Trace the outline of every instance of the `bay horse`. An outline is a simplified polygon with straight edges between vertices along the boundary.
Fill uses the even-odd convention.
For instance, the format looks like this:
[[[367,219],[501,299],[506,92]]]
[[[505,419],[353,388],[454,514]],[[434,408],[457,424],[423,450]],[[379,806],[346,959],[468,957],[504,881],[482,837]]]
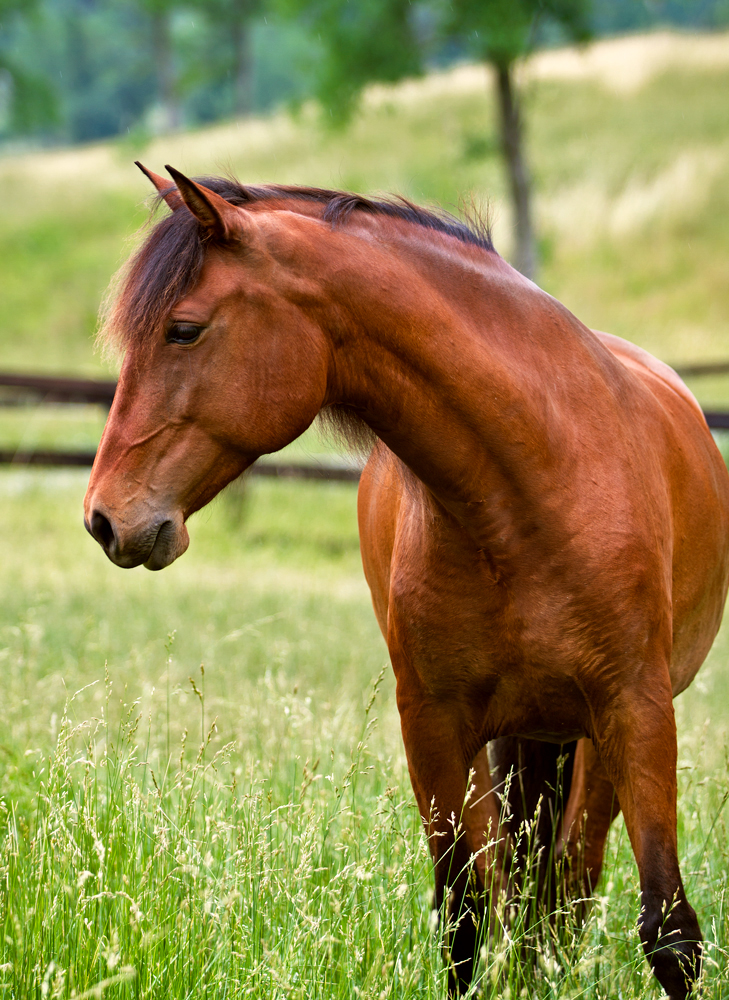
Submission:
[[[167,166],[173,183],[143,168],[170,209],[133,257],[105,330],[126,351],[119,382],[85,498],[85,525],[117,566],[163,569],[187,549],[186,520],[260,457],[290,444],[323,412],[376,440],[359,485],[358,511],[363,563],[377,618],[389,647],[409,771],[434,862],[436,902],[455,916],[446,935],[450,994],[465,993],[474,975],[481,922],[486,918],[484,833],[500,821],[493,783],[514,766],[523,770],[521,811],[528,812],[553,776],[559,747],[575,746],[554,853],[589,891],[598,881],[609,824],[621,808],[641,879],[640,939],[653,971],[671,1000],[687,997],[701,969],[702,934],[683,887],[677,852],[676,732],[672,698],[689,685],[710,648],[721,619],[729,569],[729,476],[696,401],[670,368],[621,339],[589,330],[564,307],[509,266],[495,251],[486,231],[400,200],[377,201],[340,192],[282,186],[248,187],[220,178],[193,180]]]

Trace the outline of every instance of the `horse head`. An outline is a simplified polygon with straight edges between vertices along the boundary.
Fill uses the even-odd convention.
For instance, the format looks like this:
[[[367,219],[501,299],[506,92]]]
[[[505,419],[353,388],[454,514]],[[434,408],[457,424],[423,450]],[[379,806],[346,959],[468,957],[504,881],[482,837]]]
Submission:
[[[289,213],[255,214],[168,167],[175,185],[143,168],[173,212],[159,223],[134,258],[108,323],[126,351],[116,395],[95,461],[85,500],[85,526],[118,566],[162,569],[184,552],[189,543],[185,521],[263,454],[280,449],[303,432],[321,409],[327,392],[328,354],[323,332],[310,315],[322,293],[315,280],[297,272],[296,261],[307,245],[307,230],[321,222]]]

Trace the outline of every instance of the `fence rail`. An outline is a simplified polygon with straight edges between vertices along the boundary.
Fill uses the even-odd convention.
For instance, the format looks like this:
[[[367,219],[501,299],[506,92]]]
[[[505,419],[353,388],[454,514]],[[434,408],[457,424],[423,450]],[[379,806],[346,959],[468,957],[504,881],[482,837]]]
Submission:
[[[347,463],[290,463],[266,461],[254,463],[248,474],[260,477],[327,481],[358,482],[362,469]],[[0,465],[43,467],[91,467],[95,457],[95,451],[80,451],[70,452],[51,450],[16,451],[5,449],[0,451]]]
[[[97,380],[0,373],[0,386],[10,391],[3,394],[3,402],[8,405],[47,403],[84,403],[99,404],[110,407],[114,397],[117,383],[113,380]]]
[[[117,383],[112,380],[98,380],[0,373],[0,405],[34,405],[50,403],[75,403],[96,404],[111,407]],[[254,464],[249,474],[266,477],[354,482],[359,480],[361,470],[356,466],[342,462],[290,463],[265,460]],[[45,449],[29,450],[0,449],[0,464],[22,466],[91,467],[95,457],[95,451],[62,451]],[[675,366],[675,370],[684,377],[729,374],[729,362],[723,362]],[[710,428],[720,430],[729,430],[729,411],[705,410],[704,415]]]
[[[713,362],[678,365],[672,366],[678,375],[683,378],[718,375],[729,373],[729,361]]]

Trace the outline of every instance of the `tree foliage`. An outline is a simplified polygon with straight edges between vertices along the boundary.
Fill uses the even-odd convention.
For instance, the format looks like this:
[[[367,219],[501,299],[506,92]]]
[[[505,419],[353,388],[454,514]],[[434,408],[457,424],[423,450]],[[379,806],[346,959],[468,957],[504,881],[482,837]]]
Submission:
[[[453,0],[447,6],[444,28],[448,32],[456,34],[464,39],[469,49],[477,58],[505,68],[530,52],[542,38],[545,30],[557,27],[565,39],[571,41],[585,41],[591,36],[591,0]]]
[[[355,3],[347,0],[289,0],[286,6],[290,14],[298,15],[309,30],[322,44],[322,54],[317,83],[317,95],[335,122],[341,124],[350,116],[363,87],[373,81],[392,82],[407,76],[418,75],[422,70],[422,50],[417,36],[414,9],[410,0],[359,0]]]
[[[6,106],[0,108],[4,115],[8,131],[16,133],[28,132],[53,123],[57,120],[57,107],[49,81],[41,74],[24,68],[14,56],[12,49],[6,42],[6,31],[22,20],[29,21],[37,15],[37,3],[33,0],[0,0],[0,98]]]
[[[260,111],[287,100],[307,97],[313,90],[310,80],[316,46],[301,25],[281,20],[274,9],[274,0],[36,0],[0,0],[0,141],[33,135],[48,143],[86,141],[134,131],[144,134],[175,124],[185,127],[250,111]],[[235,91],[245,73],[236,70],[241,49],[248,53],[247,103],[245,107]],[[245,29],[246,39],[236,53],[236,39]],[[165,102],[175,104],[172,115],[165,113]],[[159,60],[160,46],[166,46],[165,59]]]
[[[584,37],[588,27],[599,33],[645,28],[660,22],[689,27],[717,28],[729,18],[729,0],[592,0],[589,18],[584,0],[241,0],[0,0],[0,139],[34,135],[50,142],[86,141],[138,129],[148,130],[165,125],[155,111],[167,102],[180,126],[263,109],[284,101],[318,95],[331,122],[342,123],[352,114],[363,87],[373,81],[390,82],[467,55],[504,67],[540,43]]]

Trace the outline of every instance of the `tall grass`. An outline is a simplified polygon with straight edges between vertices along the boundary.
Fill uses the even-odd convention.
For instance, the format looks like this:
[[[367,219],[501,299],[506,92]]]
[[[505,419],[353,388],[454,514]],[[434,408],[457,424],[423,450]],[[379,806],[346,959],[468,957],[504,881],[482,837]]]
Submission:
[[[315,722],[309,697],[298,697],[281,679],[268,676],[256,686],[248,706],[264,750],[263,759],[242,755],[234,740],[211,752],[215,722],[204,720],[204,695],[198,686],[201,729],[176,737],[171,760],[155,743],[149,724],[132,704],[113,730],[103,716],[74,725],[62,715],[56,747],[46,762],[39,762],[33,814],[25,818],[10,810],[2,860],[8,892],[2,914],[6,981],[17,996],[49,995],[200,996],[351,996],[355,986],[366,995],[379,995],[392,969],[401,982],[393,995],[405,995],[429,973],[435,990],[441,972],[422,912],[427,909],[428,866],[414,826],[413,806],[387,783],[392,771],[367,746],[372,725],[340,705],[335,725],[318,719],[315,757],[300,753],[311,741],[300,732]],[[427,960],[427,970],[414,965],[416,955]],[[269,757],[275,738],[278,762]]]
[[[341,702],[329,718],[279,679],[267,676],[250,693],[249,712],[265,750],[260,756],[244,752],[236,739],[210,750],[215,723],[204,719],[205,702],[200,686],[198,725],[178,736],[169,759],[134,702],[114,728],[108,721],[114,686],[108,681],[101,716],[73,725],[64,713],[52,754],[35,760],[27,811],[5,796],[0,872],[5,887],[0,909],[2,977],[9,996],[222,997],[443,997],[445,990],[439,926],[430,911],[430,866],[420,824],[402,773],[383,752],[377,733],[377,700],[365,708]],[[582,927],[569,907],[535,939],[524,917],[530,905],[501,907],[494,944],[483,946],[477,980],[480,997],[643,997],[657,994],[635,932],[638,886],[626,838],[620,826],[613,835],[603,883]],[[704,919],[707,947],[704,997],[723,998],[729,985],[725,809],[729,788],[726,774],[711,779],[683,778],[681,840],[691,896]]]

